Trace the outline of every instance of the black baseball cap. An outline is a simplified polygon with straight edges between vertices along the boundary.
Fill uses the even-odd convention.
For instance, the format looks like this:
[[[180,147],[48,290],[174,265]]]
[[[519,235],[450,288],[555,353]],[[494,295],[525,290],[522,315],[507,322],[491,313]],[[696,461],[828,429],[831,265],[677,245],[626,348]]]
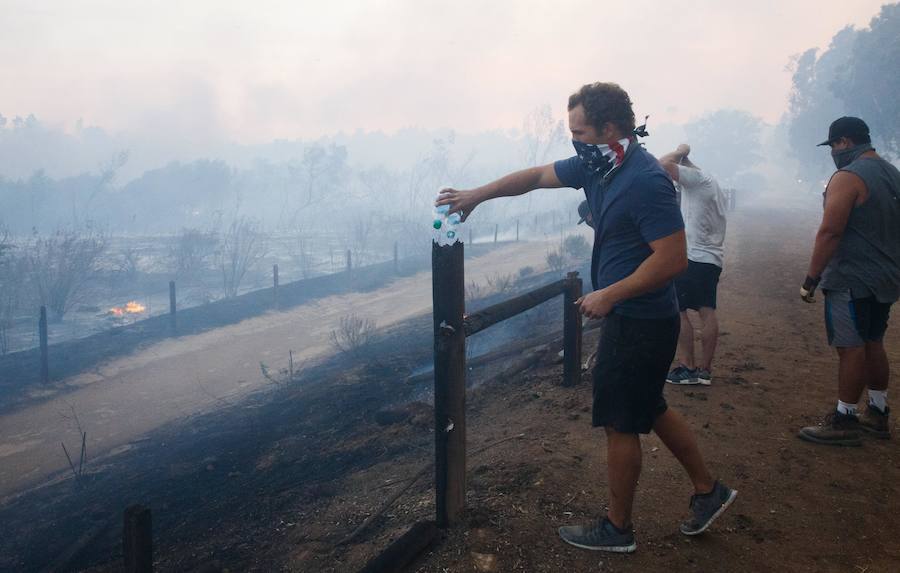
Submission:
[[[848,116],[844,116],[832,122],[829,128],[828,139],[816,146],[825,146],[829,145],[843,137],[847,137],[858,143],[870,142],[869,128],[865,122],[860,118]]]
[[[582,224],[591,213],[590,208],[587,201],[585,200],[578,205],[578,213],[580,218],[577,224]]]

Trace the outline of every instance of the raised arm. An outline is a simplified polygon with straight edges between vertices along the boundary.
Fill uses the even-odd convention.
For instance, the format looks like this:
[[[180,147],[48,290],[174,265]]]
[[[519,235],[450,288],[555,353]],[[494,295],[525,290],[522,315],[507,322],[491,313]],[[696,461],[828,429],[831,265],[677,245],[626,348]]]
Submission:
[[[679,181],[678,165],[688,158],[690,151],[690,146],[686,144],[680,144],[676,150],[662,156],[659,161],[662,166],[673,180],[677,182]]]
[[[565,186],[558,180],[553,163],[542,166],[534,167],[511,173],[483,186],[468,190],[460,190],[449,188],[441,190],[435,205],[450,205],[450,213],[458,212],[464,221],[481,202],[500,197],[521,195],[536,189],[545,188],[557,188]]]

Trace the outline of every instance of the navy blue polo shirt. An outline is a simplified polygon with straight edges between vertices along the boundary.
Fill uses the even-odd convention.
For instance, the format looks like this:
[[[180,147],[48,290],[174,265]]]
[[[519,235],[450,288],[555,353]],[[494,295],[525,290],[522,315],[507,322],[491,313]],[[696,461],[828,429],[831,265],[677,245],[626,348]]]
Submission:
[[[595,290],[602,289],[623,279],[633,273],[642,262],[653,253],[648,244],[685,228],[672,182],[656,159],[637,143],[632,143],[627,150],[623,163],[605,178],[586,168],[577,156],[555,162],[554,166],[557,177],[565,186],[584,189],[594,222],[595,236],[592,257],[592,282]],[[677,315],[679,310],[673,283],[671,281],[661,288],[618,303],[612,312],[635,318],[664,318]]]

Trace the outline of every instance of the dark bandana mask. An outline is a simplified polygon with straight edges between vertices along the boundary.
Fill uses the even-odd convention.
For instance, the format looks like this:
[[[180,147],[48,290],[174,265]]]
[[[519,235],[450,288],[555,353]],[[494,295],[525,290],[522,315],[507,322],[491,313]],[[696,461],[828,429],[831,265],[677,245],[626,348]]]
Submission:
[[[836,169],[842,169],[854,161],[862,154],[873,149],[872,145],[869,143],[861,144],[842,150],[832,152],[832,156]]]

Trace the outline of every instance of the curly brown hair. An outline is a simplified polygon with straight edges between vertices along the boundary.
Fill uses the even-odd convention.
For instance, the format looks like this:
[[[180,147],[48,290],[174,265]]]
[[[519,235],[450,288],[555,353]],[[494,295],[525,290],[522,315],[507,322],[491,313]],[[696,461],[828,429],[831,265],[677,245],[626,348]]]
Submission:
[[[586,84],[569,97],[568,110],[570,111],[579,105],[583,106],[587,120],[599,133],[607,122],[611,122],[619,128],[625,136],[630,135],[635,128],[635,117],[632,107],[632,103],[627,93],[616,83],[596,82],[592,84]]]

